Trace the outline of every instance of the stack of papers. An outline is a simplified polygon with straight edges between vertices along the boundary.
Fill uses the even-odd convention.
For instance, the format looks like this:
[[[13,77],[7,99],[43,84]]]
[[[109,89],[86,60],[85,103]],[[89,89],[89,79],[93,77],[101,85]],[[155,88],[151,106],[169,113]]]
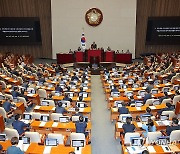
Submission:
[[[40,127],[41,127],[45,126],[46,122],[41,122],[39,126]]]
[[[40,109],[41,106],[36,105],[34,108],[35,109]]]
[[[150,109],[153,110],[151,109],[156,109],[156,107],[154,106],[149,106]]]
[[[57,127],[58,126],[58,122],[53,122],[52,128],[53,127]]]

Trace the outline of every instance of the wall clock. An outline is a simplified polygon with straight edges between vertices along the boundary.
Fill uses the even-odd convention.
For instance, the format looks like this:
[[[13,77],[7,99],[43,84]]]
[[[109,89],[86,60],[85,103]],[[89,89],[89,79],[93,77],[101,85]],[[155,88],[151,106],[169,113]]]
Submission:
[[[94,27],[99,25],[102,21],[103,19],[103,15],[101,11],[102,10],[100,10],[97,8],[92,8],[88,10],[85,15],[85,19],[88,25],[89,23],[90,26],[94,26]]]

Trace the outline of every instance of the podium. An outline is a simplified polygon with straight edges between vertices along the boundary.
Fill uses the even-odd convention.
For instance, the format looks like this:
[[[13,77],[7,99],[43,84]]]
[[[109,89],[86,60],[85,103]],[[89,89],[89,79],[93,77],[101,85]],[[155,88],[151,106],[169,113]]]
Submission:
[[[97,59],[98,58],[100,63],[102,60],[103,62],[102,58],[103,60],[102,52],[103,54],[102,50],[87,50],[87,55],[86,53],[87,57],[87,61],[90,62],[91,57],[97,57],[95,58]],[[92,58],[92,59],[93,59],[94,58]]]
[[[85,60],[84,61],[85,53],[82,51],[76,51],[75,54],[75,62],[84,62]]]
[[[105,52],[104,53],[104,62],[114,62],[114,58],[115,52],[113,51],[107,51]]]
[[[115,55],[115,62],[119,63],[123,63],[128,64],[132,63],[132,54],[127,54],[129,53],[125,54],[127,53],[119,53]]]
[[[74,59],[73,56],[74,58],[74,54],[64,53],[58,53],[56,54],[57,60],[57,64],[64,64],[69,63],[73,63]]]

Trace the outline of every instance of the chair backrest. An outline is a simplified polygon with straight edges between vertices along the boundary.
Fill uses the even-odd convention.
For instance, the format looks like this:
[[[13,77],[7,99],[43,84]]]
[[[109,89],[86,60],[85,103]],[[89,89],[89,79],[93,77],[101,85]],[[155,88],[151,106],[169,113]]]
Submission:
[[[38,89],[37,93],[39,94],[40,98],[47,98],[47,94],[45,89]]]
[[[5,94],[5,97],[8,98],[13,101],[13,96],[10,94]]]
[[[135,133],[126,133],[124,139],[124,144],[131,144],[131,138],[134,137],[140,137],[140,134],[137,132],[133,132]]]
[[[64,116],[63,115],[59,113],[52,113],[51,116],[51,120],[55,121],[59,121],[60,117]]]
[[[47,100],[41,100],[41,103],[43,101],[48,102],[48,106],[55,106],[55,104],[54,100],[50,100],[46,99]]]
[[[175,112],[173,111],[164,111],[163,110],[162,115],[169,115],[169,117],[170,119],[174,117],[175,116]]]
[[[153,103],[154,99],[147,99],[145,104],[148,105],[154,104]]]
[[[141,92],[142,93],[143,93],[144,96],[146,92],[145,90],[139,90],[138,93],[139,96],[142,96]]]
[[[72,145],[72,141],[75,140],[83,140],[84,142],[84,147],[86,142],[85,135],[86,134],[80,133],[71,133],[70,136],[71,145]]]
[[[178,90],[180,87],[179,85],[173,85],[173,90]]]
[[[156,143],[155,142],[157,141],[158,137],[161,137],[162,136],[161,132],[149,132],[147,133],[146,144]]]
[[[172,101],[171,98],[167,98],[169,99],[163,99],[162,103],[160,104],[165,104]]]
[[[26,99],[23,97],[17,97],[17,98],[20,102],[24,103],[24,106],[27,107],[28,107],[27,104]]]
[[[36,119],[40,120],[41,114],[38,112],[33,112],[31,113],[32,115],[32,119]]]
[[[180,130],[175,130],[171,132],[170,137],[170,142],[177,141],[179,141],[180,137]]]
[[[23,81],[22,77],[19,77],[17,78],[21,85],[22,83],[23,85]]]
[[[16,129],[9,128],[5,128],[4,132],[7,136],[8,140],[11,140],[12,137],[18,137],[19,139],[19,135]]]
[[[2,107],[0,107],[0,115],[4,116],[3,117],[3,118],[7,118],[7,114],[4,108]]]
[[[25,132],[25,137],[29,137],[30,139],[31,144],[33,142],[37,143],[41,143],[41,138],[39,133],[37,132]]]
[[[2,89],[6,89],[7,87],[7,86],[5,82],[1,80],[0,82],[2,86]]]
[[[63,145],[64,145],[64,138],[62,134],[50,133],[48,134],[48,138],[55,139],[57,139],[58,144]]]
[[[174,95],[173,101],[173,105],[176,105],[178,101],[179,103],[180,99],[180,95],[176,95],[175,97]]]

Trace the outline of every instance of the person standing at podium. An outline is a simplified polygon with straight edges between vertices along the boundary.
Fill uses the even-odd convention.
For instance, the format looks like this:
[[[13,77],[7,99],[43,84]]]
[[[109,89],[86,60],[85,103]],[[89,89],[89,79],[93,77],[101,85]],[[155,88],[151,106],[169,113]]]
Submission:
[[[91,49],[97,49],[97,45],[94,41],[92,45],[91,43]]]

